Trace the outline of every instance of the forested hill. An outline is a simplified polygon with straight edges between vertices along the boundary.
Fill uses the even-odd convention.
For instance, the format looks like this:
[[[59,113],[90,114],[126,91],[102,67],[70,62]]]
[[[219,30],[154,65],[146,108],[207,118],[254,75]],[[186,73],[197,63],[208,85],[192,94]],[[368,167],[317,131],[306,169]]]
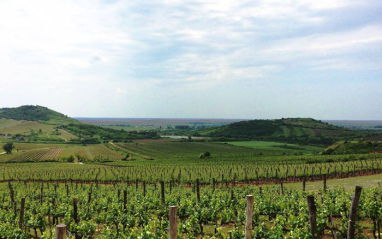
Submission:
[[[65,115],[42,106],[24,105],[26,106],[22,106],[15,108],[0,108],[0,118],[10,119],[17,120],[21,120],[34,121],[47,124],[65,125],[70,124],[80,124],[80,122],[76,120]]]
[[[327,146],[339,140],[351,140],[355,138],[363,137],[365,134],[364,132],[354,131],[325,123],[321,121],[309,118],[282,118],[284,119],[268,120],[257,120],[243,121],[220,127],[205,129],[197,133],[203,136],[208,136],[221,139],[222,140],[235,140],[239,139],[244,140],[256,140],[271,141],[291,143],[306,144]]]

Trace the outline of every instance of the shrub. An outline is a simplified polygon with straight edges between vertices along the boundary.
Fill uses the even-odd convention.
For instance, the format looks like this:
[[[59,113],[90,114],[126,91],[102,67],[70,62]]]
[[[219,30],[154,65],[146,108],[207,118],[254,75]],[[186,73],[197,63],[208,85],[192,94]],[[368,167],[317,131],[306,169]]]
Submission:
[[[75,159],[73,155],[71,155],[67,158],[67,162],[74,162],[74,158]]]

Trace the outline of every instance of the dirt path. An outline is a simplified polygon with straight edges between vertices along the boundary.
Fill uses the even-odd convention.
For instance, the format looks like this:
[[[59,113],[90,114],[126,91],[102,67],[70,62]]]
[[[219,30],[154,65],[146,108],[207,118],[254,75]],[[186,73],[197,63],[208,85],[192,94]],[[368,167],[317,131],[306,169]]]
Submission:
[[[109,144],[113,146],[117,149],[122,150],[120,151],[126,152],[132,155],[130,156],[133,157],[133,155],[136,156],[140,157],[142,159],[146,159],[151,158],[147,156],[134,151],[129,151],[131,150],[126,149],[114,144],[114,143],[110,141]]]
[[[68,140],[62,136],[60,135],[59,137],[65,141],[67,142]]]

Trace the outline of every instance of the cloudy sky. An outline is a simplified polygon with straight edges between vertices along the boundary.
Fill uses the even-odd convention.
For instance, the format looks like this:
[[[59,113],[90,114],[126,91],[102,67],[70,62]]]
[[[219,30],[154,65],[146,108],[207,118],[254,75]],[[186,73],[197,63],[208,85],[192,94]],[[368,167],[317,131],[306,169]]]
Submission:
[[[0,107],[14,107],[22,105],[43,105],[73,117],[112,117],[217,118],[268,119],[286,117],[311,117],[319,119],[345,119],[382,120],[382,0],[270,0],[128,0],[119,1],[97,0],[0,0]]]

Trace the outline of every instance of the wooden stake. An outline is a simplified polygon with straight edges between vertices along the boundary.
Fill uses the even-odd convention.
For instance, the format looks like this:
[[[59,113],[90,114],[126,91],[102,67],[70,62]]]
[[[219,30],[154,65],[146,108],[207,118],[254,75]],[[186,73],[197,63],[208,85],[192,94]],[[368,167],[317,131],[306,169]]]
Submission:
[[[305,191],[306,182],[306,178],[304,176],[303,181],[303,183],[302,190]]]
[[[128,191],[124,190],[124,211],[126,211],[127,207],[127,192]]]
[[[73,215],[75,223],[78,224],[79,220],[78,222],[78,213],[77,202],[77,198],[73,198]]]
[[[58,224],[56,227],[56,232],[55,239],[65,239],[66,237],[66,225],[64,224]]]
[[[197,197],[197,201],[199,204],[200,200],[200,194],[199,183],[199,179],[196,179],[196,183]]]
[[[248,195],[246,196],[247,200],[246,219],[245,232],[245,239],[251,239],[252,224],[253,210],[254,197],[252,195]]]
[[[21,200],[20,213],[19,224],[19,228],[22,230],[23,229],[24,217],[25,200],[25,198],[22,198]]]
[[[310,231],[312,235],[313,238],[316,239],[317,237],[317,231],[316,214],[316,207],[314,201],[314,196],[312,195],[308,195],[307,197],[309,212],[310,227]]]
[[[361,193],[362,187],[358,186],[357,185],[355,189],[355,193],[353,196],[352,202],[351,204],[351,208],[349,216],[348,229],[347,238],[350,239],[354,239],[355,233],[355,223],[357,211],[359,200]]]
[[[166,205],[165,204],[165,196],[164,185],[164,181],[162,181],[160,182],[161,186],[161,194],[162,206]]]
[[[283,182],[280,182],[281,190],[282,195],[284,195],[284,193]]]
[[[169,239],[177,239],[177,207],[175,206],[170,206],[169,217],[169,228],[170,226],[169,235]]]
[[[146,197],[146,183],[147,182],[143,181],[143,197]]]

